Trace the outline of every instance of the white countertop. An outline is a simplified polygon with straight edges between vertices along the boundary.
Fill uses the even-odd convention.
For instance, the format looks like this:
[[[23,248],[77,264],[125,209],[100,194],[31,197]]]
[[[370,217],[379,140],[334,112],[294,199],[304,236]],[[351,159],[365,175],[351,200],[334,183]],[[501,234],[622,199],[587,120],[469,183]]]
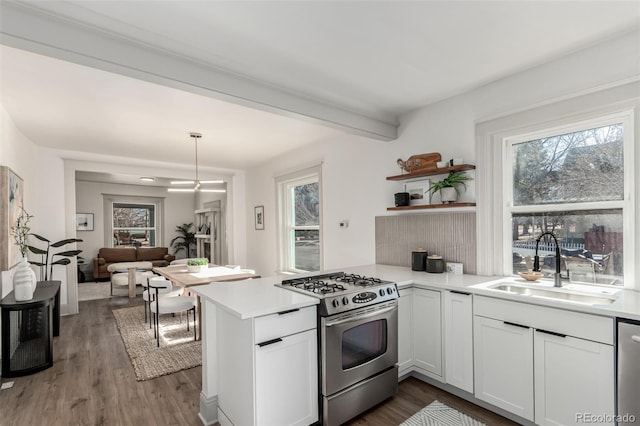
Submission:
[[[444,290],[454,290],[508,300],[612,317],[619,317],[640,320],[640,292],[629,290],[621,290],[617,295],[617,300],[609,305],[588,305],[545,299],[540,299],[483,288],[482,284],[488,284],[508,277],[465,275],[455,275],[451,273],[443,273],[439,274],[414,271],[406,267],[373,264],[338,269],[341,271],[375,277],[397,283],[399,289],[411,287]],[[246,319],[276,313],[281,311],[315,305],[319,303],[319,299],[274,286],[274,285],[292,276],[276,276],[237,282],[222,282],[196,287],[190,289],[205,299],[210,301],[241,319]],[[518,278],[511,278],[515,280],[525,281]],[[317,273],[306,274],[313,275]]]
[[[212,302],[222,309],[241,319],[248,319],[293,309],[301,308],[318,304],[320,299],[299,293],[273,286],[287,278],[279,276],[231,282],[217,282],[206,285],[191,287],[189,290],[197,294],[204,299]]]

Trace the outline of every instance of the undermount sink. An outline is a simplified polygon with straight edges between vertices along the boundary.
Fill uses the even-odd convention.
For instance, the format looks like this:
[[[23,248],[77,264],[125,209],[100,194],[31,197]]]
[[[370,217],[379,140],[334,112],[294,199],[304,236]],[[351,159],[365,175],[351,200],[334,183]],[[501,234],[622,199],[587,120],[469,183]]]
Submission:
[[[503,282],[487,286],[488,289],[500,291],[529,297],[551,299],[561,301],[592,305],[604,305],[611,304],[616,301],[615,294],[618,290],[602,289],[595,287],[586,291],[582,289],[578,291],[567,288],[543,287],[539,285],[517,284],[509,282],[507,283]]]

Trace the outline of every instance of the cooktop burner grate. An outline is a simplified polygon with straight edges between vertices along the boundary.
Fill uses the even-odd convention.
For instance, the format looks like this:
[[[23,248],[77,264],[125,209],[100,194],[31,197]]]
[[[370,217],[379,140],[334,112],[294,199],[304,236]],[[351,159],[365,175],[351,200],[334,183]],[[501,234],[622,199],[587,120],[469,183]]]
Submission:
[[[364,287],[383,283],[382,280],[378,278],[370,277],[354,274],[345,274],[335,278],[336,281],[341,282],[349,283],[358,286],[362,286]]]

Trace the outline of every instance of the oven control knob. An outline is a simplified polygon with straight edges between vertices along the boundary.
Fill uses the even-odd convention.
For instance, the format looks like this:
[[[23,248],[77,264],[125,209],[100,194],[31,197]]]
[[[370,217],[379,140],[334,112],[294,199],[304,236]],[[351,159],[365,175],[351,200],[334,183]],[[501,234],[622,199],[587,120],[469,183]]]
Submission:
[[[347,305],[349,303],[349,299],[347,297],[343,297],[342,301],[343,305]]]
[[[385,296],[385,290],[383,289],[382,288],[379,292],[380,296],[383,297]]]
[[[391,295],[394,291],[392,287],[388,287],[390,288],[387,288],[387,294]]]
[[[339,300],[335,299],[331,302],[331,303],[333,307],[337,307],[336,308],[340,306]]]

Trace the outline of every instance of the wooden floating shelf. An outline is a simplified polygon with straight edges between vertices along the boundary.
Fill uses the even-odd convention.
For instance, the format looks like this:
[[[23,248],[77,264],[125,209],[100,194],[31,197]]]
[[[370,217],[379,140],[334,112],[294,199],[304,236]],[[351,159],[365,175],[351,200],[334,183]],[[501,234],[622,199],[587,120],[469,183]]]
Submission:
[[[416,205],[393,207],[388,207],[386,211],[406,211],[417,210],[430,209],[449,208],[468,207],[472,207],[476,206],[476,202],[460,202],[458,203],[435,204],[425,205]]]
[[[467,164],[463,164],[443,168],[439,168],[429,169],[413,173],[401,174],[402,175],[389,176],[386,178],[387,180],[396,181],[412,179],[429,176],[441,174],[445,174],[454,171],[462,171],[473,170],[477,167],[475,165]]]

